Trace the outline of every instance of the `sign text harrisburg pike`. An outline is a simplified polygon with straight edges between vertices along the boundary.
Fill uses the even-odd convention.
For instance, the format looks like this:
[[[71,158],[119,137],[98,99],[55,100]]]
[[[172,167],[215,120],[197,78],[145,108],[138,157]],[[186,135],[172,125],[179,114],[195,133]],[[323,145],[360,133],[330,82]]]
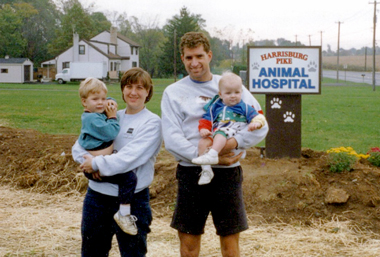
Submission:
[[[252,93],[267,93],[304,94],[320,94],[320,47],[272,47],[251,47],[249,50],[249,88]]]

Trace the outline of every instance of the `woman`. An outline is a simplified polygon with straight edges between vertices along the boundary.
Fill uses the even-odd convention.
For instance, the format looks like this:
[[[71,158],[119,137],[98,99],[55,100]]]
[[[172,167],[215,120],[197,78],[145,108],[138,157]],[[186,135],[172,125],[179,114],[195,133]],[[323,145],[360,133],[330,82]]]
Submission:
[[[145,104],[150,100],[153,94],[153,87],[151,79],[148,73],[140,68],[133,68],[125,72],[121,80],[122,97],[126,104],[126,109],[117,111],[120,125],[120,131],[114,142],[115,153],[111,155],[93,157],[76,142],[72,149],[72,154],[75,161],[81,163],[81,169],[86,172],[90,172],[102,176],[110,176],[127,172],[135,172],[137,176],[137,185],[131,205],[131,214],[137,217],[136,223],[138,230],[138,235],[130,235],[123,232],[115,222],[113,217],[119,208],[118,197],[118,185],[109,183],[90,180],[88,190],[84,199],[81,230],[82,236],[82,256],[108,256],[112,243],[112,238],[116,233],[121,256],[144,256],[147,252],[147,235],[150,231],[150,226],[152,219],[152,215],[149,202],[149,187],[153,179],[155,159],[160,149],[162,140],[161,131],[161,121],[159,117],[145,108]]]

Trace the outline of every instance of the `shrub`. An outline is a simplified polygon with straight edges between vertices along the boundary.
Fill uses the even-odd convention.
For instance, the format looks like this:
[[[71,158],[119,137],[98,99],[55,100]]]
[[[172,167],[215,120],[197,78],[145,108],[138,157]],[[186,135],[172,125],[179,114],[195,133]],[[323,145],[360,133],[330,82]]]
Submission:
[[[348,154],[354,156],[359,159],[361,158],[366,159],[370,156],[368,154],[366,155],[362,154],[358,154],[352,147],[340,147],[336,148],[332,148],[329,150],[327,150],[327,153],[338,153],[343,152]]]
[[[370,158],[369,156],[368,160],[371,164],[375,166],[380,167],[380,152],[371,152],[370,154]]]
[[[330,152],[328,156],[328,161],[329,169],[331,172],[335,172],[339,173],[345,171],[350,171],[355,163],[357,159],[357,157],[346,152]]]
[[[374,148],[370,148],[372,149],[368,152],[369,156],[368,161],[373,165],[377,167],[380,167],[380,148],[376,147]]]

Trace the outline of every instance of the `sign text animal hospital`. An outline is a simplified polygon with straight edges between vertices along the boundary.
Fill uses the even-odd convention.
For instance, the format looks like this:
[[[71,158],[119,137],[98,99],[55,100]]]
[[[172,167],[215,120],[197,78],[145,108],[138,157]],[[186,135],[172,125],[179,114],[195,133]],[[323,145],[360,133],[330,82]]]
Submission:
[[[321,56],[321,47],[251,47],[247,50],[249,51],[248,73],[249,89],[252,93],[281,94],[320,94]]]

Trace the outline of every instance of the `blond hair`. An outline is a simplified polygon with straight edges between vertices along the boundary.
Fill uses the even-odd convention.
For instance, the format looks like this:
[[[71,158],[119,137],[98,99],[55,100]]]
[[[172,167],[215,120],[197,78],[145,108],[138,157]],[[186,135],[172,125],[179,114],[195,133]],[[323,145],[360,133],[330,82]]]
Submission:
[[[86,99],[89,95],[90,94],[97,93],[103,91],[107,94],[108,90],[106,86],[103,82],[98,79],[90,77],[89,77],[80,83],[79,92],[80,97]]]
[[[227,84],[232,82],[230,81],[233,81],[241,84],[242,85],[243,85],[241,77],[230,71],[226,71],[222,73],[221,78],[218,83],[219,91],[221,91],[221,86]]]

